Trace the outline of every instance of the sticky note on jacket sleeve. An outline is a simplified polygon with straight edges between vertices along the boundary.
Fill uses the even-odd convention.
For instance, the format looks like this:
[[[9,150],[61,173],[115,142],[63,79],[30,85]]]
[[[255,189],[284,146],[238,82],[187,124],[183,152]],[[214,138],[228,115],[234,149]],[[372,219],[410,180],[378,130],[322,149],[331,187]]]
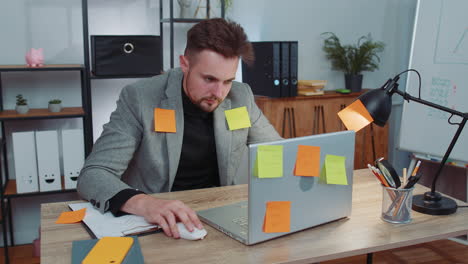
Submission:
[[[230,130],[234,130],[251,127],[251,124],[248,112],[246,107],[244,106],[242,107],[236,108],[228,110],[225,111],[225,114],[229,129]]]

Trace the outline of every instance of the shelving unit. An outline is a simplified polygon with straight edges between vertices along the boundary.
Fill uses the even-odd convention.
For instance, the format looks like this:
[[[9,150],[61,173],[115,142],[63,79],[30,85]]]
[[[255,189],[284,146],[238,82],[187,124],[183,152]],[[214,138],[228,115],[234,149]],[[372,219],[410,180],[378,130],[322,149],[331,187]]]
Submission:
[[[92,148],[93,142],[92,115],[91,101],[90,82],[91,76],[90,72],[89,51],[88,22],[88,11],[87,0],[81,0],[82,8],[83,48],[84,54],[84,64],[61,64],[45,65],[41,67],[29,67],[26,65],[0,65],[0,128],[2,133],[1,146],[0,150],[4,161],[4,169],[5,173],[4,177],[0,177],[0,195],[1,215],[0,224],[2,225],[5,257],[5,263],[9,263],[8,246],[15,246],[13,228],[11,200],[18,197],[25,197],[63,193],[76,192],[76,189],[64,189],[64,178],[62,175],[62,189],[53,191],[25,193],[17,193],[16,186],[16,179],[9,179],[8,168],[8,162],[6,158],[7,144],[5,129],[5,122],[14,121],[24,121],[52,119],[77,118],[81,118],[83,122],[83,132],[85,156],[88,156]],[[14,110],[4,110],[3,101],[2,75],[14,72],[76,72],[80,73],[81,98],[81,107],[64,107],[61,112],[55,113],[49,112],[47,108],[41,109],[30,109],[28,113],[24,114],[19,114]],[[10,239],[8,244],[8,230]]]
[[[164,18],[163,5],[164,0],[160,0],[160,34],[162,42],[162,47],[164,51],[164,40],[163,35],[164,29],[164,24],[167,23],[169,24],[170,50],[170,68],[174,68],[174,23],[197,23],[202,21],[206,19],[192,18],[174,18],[174,0],[166,0],[169,1],[169,18]],[[210,8],[211,10],[210,0],[206,0],[206,17],[210,19]],[[219,0],[221,4],[221,17],[224,18],[225,14],[225,4],[223,0]]]

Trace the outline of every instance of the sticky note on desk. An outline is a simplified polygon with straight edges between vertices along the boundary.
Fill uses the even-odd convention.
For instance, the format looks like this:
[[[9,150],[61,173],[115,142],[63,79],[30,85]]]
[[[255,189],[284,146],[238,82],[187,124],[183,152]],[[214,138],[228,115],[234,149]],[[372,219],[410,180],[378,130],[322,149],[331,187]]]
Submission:
[[[320,176],[320,147],[316,146],[299,145],[298,148],[295,166],[294,171],[294,175],[299,176],[313,176],[317,177]]]
[[[229,130],[234,130],[251,127],[251,124],[248,112],[246,107],[244,106],[242,107],[236,108],[228,110],[225,111],[225,115],[229,128]]]
[[[154,108],[154,119],[155,131],[158,132],[163,132],[176,133],[176,131],[175,110],[158,108]]]
[[[97,242],[91,250],[82,261],[82,264],[100,264],[98,263],[107,264],[118,264],[122,263],[128,252],[132,246],[133,242],[134,241],[132,237],[103,237]]]
[[[339,112],[338,111],[338,115],[348,130],[353,130],[357,132],[369,124],[374,121],[372,117],[367,110],[363,104],[360,100],[357,100]]]
[[[58,219],[56,220],[56,224],[64,224],[77,223],[83,220],[86,213],[86,208],[84,208],[76,211],[62,212]]]
[[[345,164],[346,158],[343,156],[330,155],[326,155],[325,160],[321,174],[320,179],[327,184],[348,185],[346,173],[346,169]]]
[[[260,145],[257,149],[257,154],[255,163],[254,168],[254,175],[259,178],[278,178],[283,177],[283,146],[279,145]]]
[[[290,230],[291,201],[270,201],[266,203],[266,210],[264,219],[263,232],[268,233],[289,232]]]

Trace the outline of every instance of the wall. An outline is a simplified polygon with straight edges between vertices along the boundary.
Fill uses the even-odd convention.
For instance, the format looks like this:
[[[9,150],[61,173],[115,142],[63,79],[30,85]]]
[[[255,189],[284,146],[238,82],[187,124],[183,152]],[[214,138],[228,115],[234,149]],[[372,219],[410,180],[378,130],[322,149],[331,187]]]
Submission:
[[[364,73],[364,87],[371,88],[380,87],[386,79],[407,68],[415,5],[416,0],[352,0],[297,0],[293,1],[273,0],[236,0],[227,16],[242,25],[251,40],[299,40],[299,79],[325,79],[329,81],[327,89],[344,88],[343,74],[332,70],[321,49],[323,40],[320,34],[329,31],[334,32],[341,38],[343,43],[354,43],[360,36],[371,33],[374,40],[384,41],[386,45],[385,51],[381,54],[381,66],[379,71]],[[23,64],[25,51],[31,47],[45,47],[46,63],[83,63],[80,0],[16,0],[14,1],[2,1],[0,11],[0,37],[9,41],[0,41],[0,64]],[[159,0],[89,0],[89,34],[150,34],[159,35]],[[29,100],[32,107],[44,107],[51,95],[62,98],[65,106],[80,106],[79,77],[74,73],[57,73],[35,74],[15,73],[4,76],[4,100],[5,108],[10,109],[14,108],[14,96],[18,93],[23,93]],[[29,243],[37,236],[40,203],[76,199],[69,195],[53,195],[36,198],[22,198],[14,200],[14,215],[16,243]],[[107,122],[122,88],[136,79],[116,79],[114,80],[92,80],[93,132],[95,139],[101,134],[103,124]],[[58,127],[82,127],[81,121],[69,119],[53,125],[50,121],[35,121],[31,125],[16,121],[8,123],[7,138],[11,131],[27,130],[37,126],[41,129],[54,129]],[[400,153],[394,149],[393,137],[398,137],[400,114],[394,110],[391,120],[390,160],[398,161],[397,168],[407,165],[407,153]],[[178,33],[175,38],[176,65],[178,65],[177,55],[183,52],[185,40],[185,31],[191,26],[179,24],[174,28]],[[165,69],[169,67],[169,46],[166,40],[164,53]],[[166,25],[163,32],[168,37],[168,26]]]

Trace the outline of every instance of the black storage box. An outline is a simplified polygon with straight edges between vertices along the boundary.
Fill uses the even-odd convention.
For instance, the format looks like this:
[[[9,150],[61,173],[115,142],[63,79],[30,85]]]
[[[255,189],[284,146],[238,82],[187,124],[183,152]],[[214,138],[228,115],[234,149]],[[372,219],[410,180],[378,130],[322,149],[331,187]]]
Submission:
[[[92,71],[95,76],[106,76],[113,77],[124,76],[132,77],[156,75],[161,73],[162,69],[162,49],[160,36],[140,35],[142,36],[125,36],[93,35],[91,38],[92,60]]]

